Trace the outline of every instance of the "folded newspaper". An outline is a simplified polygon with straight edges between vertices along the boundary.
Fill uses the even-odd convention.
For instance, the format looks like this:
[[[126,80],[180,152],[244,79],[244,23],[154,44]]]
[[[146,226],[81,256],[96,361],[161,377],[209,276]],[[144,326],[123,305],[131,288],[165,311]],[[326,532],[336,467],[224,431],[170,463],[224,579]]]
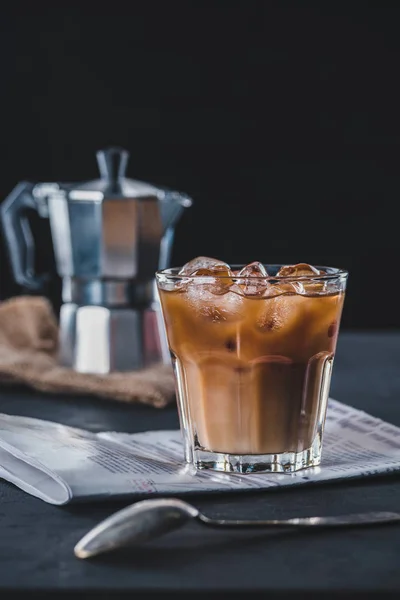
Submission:
[[[52,504],[61,505],[74,501],[88,501],[145,496],[156,494],[171,495],[263,489],[279,486],[307,484],[386,473],[400,469],[400,428],[330,398],[327,413],[321,466],[288,474],[230,474],[201,471],[195,472],[183,462],[183,450],[180,430],[154,431],[132,434],[113,432],[95,433],[39,419],[0,414],[0,477],[14,484],[28,493]]]

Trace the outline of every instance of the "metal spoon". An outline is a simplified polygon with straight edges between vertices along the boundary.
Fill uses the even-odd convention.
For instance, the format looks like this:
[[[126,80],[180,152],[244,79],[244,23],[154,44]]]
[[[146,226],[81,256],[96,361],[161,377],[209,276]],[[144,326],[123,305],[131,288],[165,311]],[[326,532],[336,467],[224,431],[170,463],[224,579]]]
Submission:
[[[202,524],[212,527],[266,527],[319,528],[361,526],[365,526],[393,522],[400,522],[400,513],[388,512],[378,512],[360,513],[337,516],[326,516],[304,517],[279,520],[238,520],[212,519],[200,513],[198,509],[190,504],[179,499],[170,498],[142,500],[113,514],[101,522],[84,536],[75,546],[74,553],[79,558],[89,558],[124,546],[140,544],[149,541],[181,527],[191,519],[195,519]]]

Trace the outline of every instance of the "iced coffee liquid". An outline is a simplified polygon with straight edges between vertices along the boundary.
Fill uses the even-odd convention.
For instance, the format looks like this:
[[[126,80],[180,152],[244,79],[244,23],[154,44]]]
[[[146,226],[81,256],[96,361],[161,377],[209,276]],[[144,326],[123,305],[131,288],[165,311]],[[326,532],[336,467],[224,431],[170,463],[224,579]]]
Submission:
[[[230,291],[217,295],[206,290],[207,286],[189,285],[181,289],[159,290],[167,330],[170,349],[176,366],[183,402],[197,447],[214,452],[234,454],[275,454],[287,452],[300,452],[310,447],[316,435],[316,430],[324,414],[344,297],[344,293],[314,293],[312,286],[309,293],[285,293],[270,297],[246,296]]]

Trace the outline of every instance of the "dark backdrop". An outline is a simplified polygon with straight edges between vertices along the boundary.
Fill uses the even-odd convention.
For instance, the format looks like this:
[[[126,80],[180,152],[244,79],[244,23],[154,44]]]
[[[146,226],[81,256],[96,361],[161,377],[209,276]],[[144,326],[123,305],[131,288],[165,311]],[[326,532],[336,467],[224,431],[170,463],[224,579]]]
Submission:
[[[399,248],[398,221],[394,214],[400,195],[400,87],[398,82],[400,58],[399,2],[368,2],[285,2],[216,0],[199,2],[109,2],[107,9],[95,2],[15,3],[3,9],[0,21],[1,141],[0,200],[21,180],[44,181],[76,181],[98,177],[94,151],[109,144],[124,145],[131,153],[128,175],[188,192],[196,202],[178,224],[172,262],[179,264],[201,253],[234,262],[308,262],[349,268],[350,276],[342,327],[400,327],[396,288]],[[38,265],[43,269],[51,254],[47,225],[37,220],[33,225],[38,242]],[[3,298],[22,291],[12,283],[4,247],[0,239],[0,293]]]

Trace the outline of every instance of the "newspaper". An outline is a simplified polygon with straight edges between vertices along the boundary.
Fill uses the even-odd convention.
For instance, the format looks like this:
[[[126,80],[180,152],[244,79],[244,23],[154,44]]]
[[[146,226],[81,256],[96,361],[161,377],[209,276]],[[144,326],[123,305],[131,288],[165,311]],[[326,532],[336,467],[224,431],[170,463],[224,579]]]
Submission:
[[[302,470],[292,474],[231,474],[208,471],[195,471],[183,461],[183,446],[180,430],[149,431],[133,434],[110,432],[95,433],[39,419],[0,414],[0,477],[14,484],[26,492],[51,504],[63,505],[73,501],[88,501],[145,496],[156,494],[172,495],[266,489],[278,486],[289,486],[388,473],[400,469],[400,428],[330,398],[328,406],[323,445],[323,457],[321,466]]]

